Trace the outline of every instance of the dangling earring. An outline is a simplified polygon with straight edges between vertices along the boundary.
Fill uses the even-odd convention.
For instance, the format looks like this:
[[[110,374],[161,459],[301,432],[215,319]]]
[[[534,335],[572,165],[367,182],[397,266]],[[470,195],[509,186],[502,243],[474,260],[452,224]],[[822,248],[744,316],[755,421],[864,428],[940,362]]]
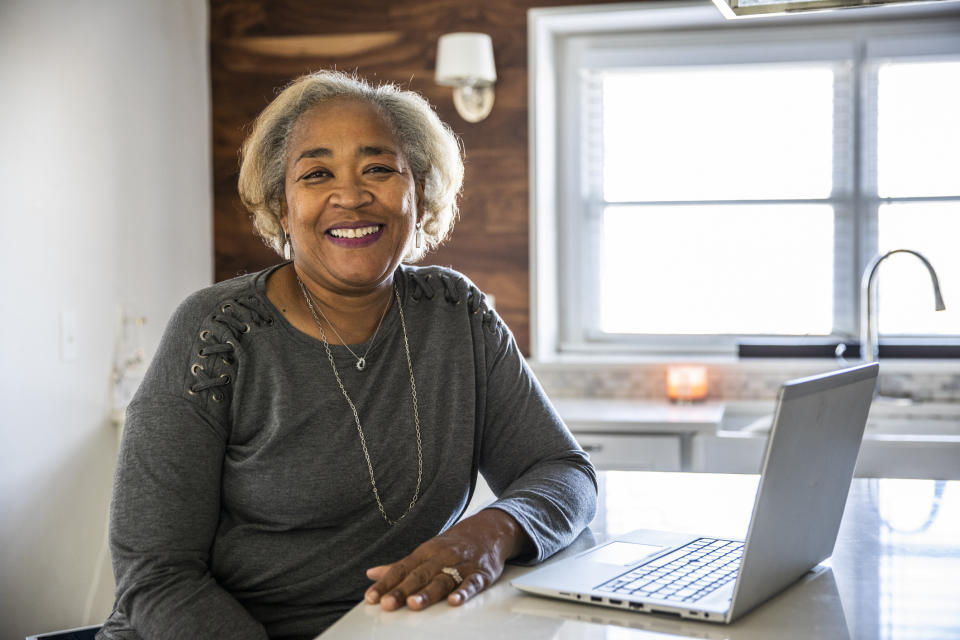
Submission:
[[[291,258],[292,251],[289,236],[288,237],[284,231],[283,250],[283,256],[285,260],[290,260]]]
[[[415,246],[417,249],[421,249],[423,244],[423,237],[422,222],[418,221],[416,225]]]

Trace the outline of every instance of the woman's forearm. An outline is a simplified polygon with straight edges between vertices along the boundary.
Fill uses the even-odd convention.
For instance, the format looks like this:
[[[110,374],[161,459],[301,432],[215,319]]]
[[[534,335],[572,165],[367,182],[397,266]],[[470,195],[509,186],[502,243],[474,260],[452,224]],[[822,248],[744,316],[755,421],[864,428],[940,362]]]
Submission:
[[[210,638],[264,640],[267,636],[263,626],[210,574],[209,554],[219,518],[223,440],[207,427],[190,404],[159,394],[130,406],[117,469],[117,479],[111,510],[110,542],[117,585],[117,612],[142,638]]]
[[[513,516],[503,510],[495,508],[487,508],[477,513],[475,517],[482,517],[484,521],[491,521],[491,528],[497,532],[498,539],[502,541],[505,554],[504,561],[520,556],[528,554],[533,551],[533,544],[529,537]]]
[[[124,611],[131,627],[143,638],[174,639],[193,637],[214,640],[267,640],[266,630],[234,597],[218,585],[208,572],[202,572],[175,565],[153,563],[150,559],[140,558],[134,559],[119,558],[118,606]],[[130,568],[129,574],[123,567]]]

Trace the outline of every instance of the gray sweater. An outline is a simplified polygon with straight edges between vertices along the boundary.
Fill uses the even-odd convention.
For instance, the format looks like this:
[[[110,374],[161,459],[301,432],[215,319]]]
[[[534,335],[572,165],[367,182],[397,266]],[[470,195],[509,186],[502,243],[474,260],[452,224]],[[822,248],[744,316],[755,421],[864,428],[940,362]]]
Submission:
[[[292,327],[265,296],[266,279],[276,267],[215,285],[190,296],[173,315],[149,371],[128,411],[114,488],[110,538],[117,587],[115,608],[98,639],[204,638],[213,639],[311,638],[356,604],[370,584],[364,569],[398,560],[457,521],[470,500],[478,471],[499,498],[492,506],[513,515],[533,542],[535,553],[521,562],[539,562],[568,544],[592,518],[597,503],[594,468],[556,414],[520,354],[511,333],[467,278],[448,269],[400,266],[394,276],[406,319],[422,431],[423,475],[419,500],[409,514],[392,527],[384,521],[376,504],[353,416],[334,378],[323,344]],[[332,346],[340,377],[358,410],[383,505],[392,520],[402,515],[414,494],[417,475],[417,452],[410,385],[399,315],[395,303],[385,318],[360,373],[346,347]]]

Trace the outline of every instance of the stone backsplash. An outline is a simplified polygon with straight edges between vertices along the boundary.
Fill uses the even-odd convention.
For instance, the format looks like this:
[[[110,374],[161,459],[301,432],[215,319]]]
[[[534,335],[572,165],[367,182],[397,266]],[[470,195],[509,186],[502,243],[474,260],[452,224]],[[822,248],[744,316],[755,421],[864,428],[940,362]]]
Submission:
[[[530,363],[547,394],[553,398],[597,398],[665,400],[668,363],[552,363]],[[686,364],[703,364],[707,367],[708,385],[708,401],[773,399],[782,381],[829,371],[846,365],[822,360],[810,361],[798,361],[711,363],[681,363]],[[880,395],[910,398],[919,402],[960,402],[960,365],[941,363],[931,365],[923,363],[914,367],[902,362],[882,363],[878,386]]]

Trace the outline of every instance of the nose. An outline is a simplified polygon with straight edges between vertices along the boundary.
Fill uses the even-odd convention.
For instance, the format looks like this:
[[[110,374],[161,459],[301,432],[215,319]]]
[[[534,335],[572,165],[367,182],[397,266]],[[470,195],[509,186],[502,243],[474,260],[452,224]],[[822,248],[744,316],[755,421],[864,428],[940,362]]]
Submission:
[[[338,177],[335,183],[330,197],[330,201],[333,205],[348,209],[357,209],[373,201],[373,194],[364,186],[359,178],[349,175]]]

